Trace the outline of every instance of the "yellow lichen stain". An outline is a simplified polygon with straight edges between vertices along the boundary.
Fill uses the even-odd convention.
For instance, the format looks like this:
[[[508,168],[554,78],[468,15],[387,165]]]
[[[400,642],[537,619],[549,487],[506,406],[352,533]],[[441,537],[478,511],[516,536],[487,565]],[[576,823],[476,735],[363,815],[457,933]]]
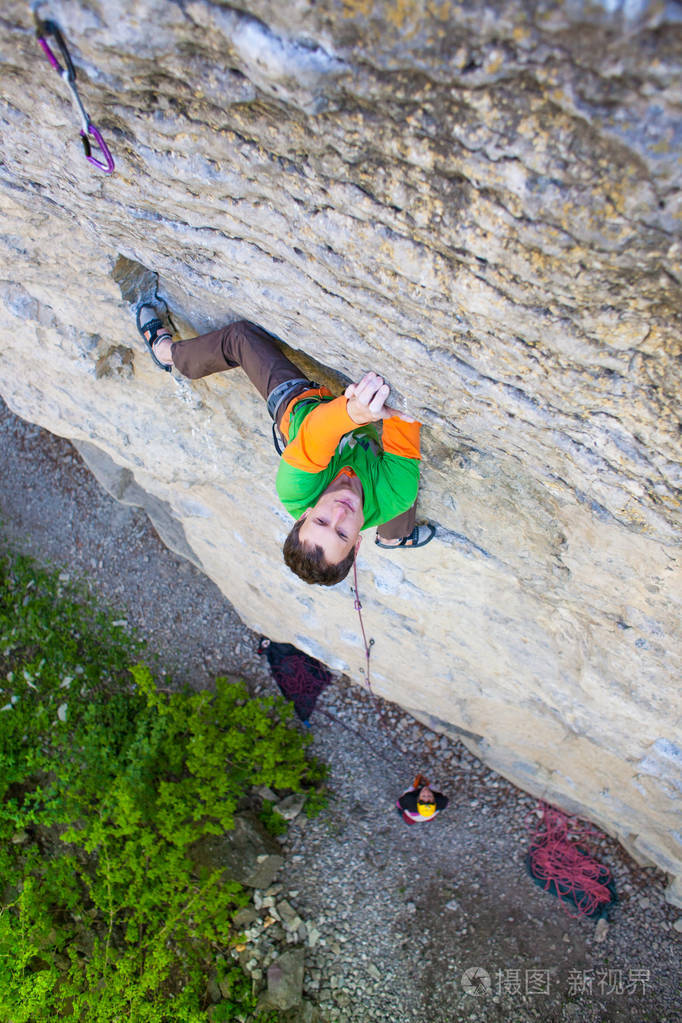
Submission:
[[[427,3],[427,12],[437,20],[442,21],[448,21],[452,10],[452,5],[446,0],[440,3],[432,2]]]
[[[486,64],[484,70],[489,74],[495,74],[502,66],[504,62],[505,56],[502,51],[495,51],[491,56],[489,61]]]
[[[530,36],[530,31],[527,27],[521,26],[516,26],[513,31],[513,37],[516,42],[522,42]]]
[[[414,34],[423,22],[424,10],[424,5],[423,0],[394,0],[394,3],[387,7],[385,14],[386,21],[404,33],[407,21],[411,22],[411,29],[410,34]]]
[[[607,201],[611,208],[611,212],[615,211],[618,215],[624,216],[626,212],[626,195],[622,188],[615,187],[613,183],[609,183]],[[606,209],[604,214],[608,214],[608,209]]]
[[[393,0],[385,6],[384,15],[387,22],[407,37],[412,37],[425,27],[429,28],[432,22],[447,22],[451,19],[453,11],[452,4],[444,0]],[[436,29],[436,36],[442,39],[443,33],[442,29]]]
[[[551,261],[546,255],[538,250],[530,250],[528,257],[528,261],[534,273],[539,274],[546,275],[546,271]]]
[[[370,14],[374,4],[374,0],[343,0],[343,16],[348,17],[364,16],[366,17]]]

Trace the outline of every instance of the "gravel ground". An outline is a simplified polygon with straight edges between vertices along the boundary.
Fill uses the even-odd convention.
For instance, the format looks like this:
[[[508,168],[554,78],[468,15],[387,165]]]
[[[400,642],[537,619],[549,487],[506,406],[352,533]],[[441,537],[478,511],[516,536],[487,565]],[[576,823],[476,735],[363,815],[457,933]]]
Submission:
[[[340,679],[322,695],[312,720],[315,752],[331,766],[329,808],[314,821],[296,817],[284,842],[286,865],[273,889],[255,894],[256,914],[240,956],[258,983],[274,954],[296,945],[305,950],[305,1010],[296,1018],[345,1023],[443,1023],[497,1021],[501,1023],[672,1023],[681,1020],[679,950],[682,916],[663,899],[664,877],[655,870],[640,868],[606,835],[596,841],[600,859],[613,871],[619,898],[605,936],[590,921],[570,919],[557,901],[534,886],[523,869],[535,801],[484,766],[463,747],[425,729],[399,709]],[[0,402],[0,521],[13,546],[84,580],[143,636],[160,670],[177,681],[204,688],[219,674],[244,676],[256,691],[273,688],[266,662],[256,654],[258,640],[210,581],[162,546],[143,512],[114,503],[100,488],[70,444],[16,418]],[[452,800],[447,810],[430,824],[410,828],[402,823],[392,804],[419,769]],[[482,983],[476,986],[463,975],[471,969]],[[284,920],[283,898],[293,919]]]

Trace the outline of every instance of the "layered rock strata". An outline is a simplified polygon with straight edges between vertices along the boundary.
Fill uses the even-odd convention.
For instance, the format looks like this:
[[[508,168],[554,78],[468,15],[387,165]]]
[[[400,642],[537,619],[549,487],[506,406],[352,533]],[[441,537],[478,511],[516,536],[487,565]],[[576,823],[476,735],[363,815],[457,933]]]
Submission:
[[[364,659],[348,584],[319,592],[292,578],[281,562],[280,545],[291,523],[274,495],[276,461],[262,404],[239,371],[193,383],[155,371],[136,334],[131,308],[143,294],[162,294],[182,337],[242,316],[258,322],[340,382],[373,367],[388,376],[396,403],[425,423],[421,512],[439,525],[437,540],[422,551],[380,552],[367,536],[360,553],[361,594],[371,636],[374,688],[436,728],[461,736],[478,755],[526,789],[596,820],[640,858],[676,875],[682,864],[679,806],[682,766],[679,720],[679,436],[681,40],[679,5],[660,2],[458,5],[409,0],[300,0],[281,6],[254,0],[238,8],[207,0],[49,3],[38,9],[58,22],[70,47],[84,104],[112,150],[117,170],[108,177],[84,161],[69,93],[38,49],[27,5],[10,0],[0,20],[3,60],[0,392],[15,412],[75,441],[96,473],[124,498],[146,504],[165,538],[213,577],[250,626],[305,649],[361,682]]]

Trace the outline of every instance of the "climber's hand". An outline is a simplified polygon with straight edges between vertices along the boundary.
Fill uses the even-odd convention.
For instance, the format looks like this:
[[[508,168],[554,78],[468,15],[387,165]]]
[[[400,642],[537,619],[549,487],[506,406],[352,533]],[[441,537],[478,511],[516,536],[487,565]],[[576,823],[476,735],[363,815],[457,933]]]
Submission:
[[[412,418],[399,412],[385,403],[390,391],[389,385],[385,383],[382,377],[375,373],[369,371],[356,383],[348,385],[345,391],[348,415],[358,426],[396,416],[408,422],[414,422]]]

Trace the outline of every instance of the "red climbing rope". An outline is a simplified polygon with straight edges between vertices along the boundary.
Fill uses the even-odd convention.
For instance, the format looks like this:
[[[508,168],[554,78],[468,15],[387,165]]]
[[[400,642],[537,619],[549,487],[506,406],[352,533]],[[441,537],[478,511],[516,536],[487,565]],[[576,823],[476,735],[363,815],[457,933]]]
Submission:
[[[569,915],[575,918],[597,915],[600,908],[612,901],[613,896],[609,886],[611,872],[591,856],[585,847],[590,835],[589,826],[541,801],[542,819],[533,832],[529,855],[529,867],[531,874],[544,889],[560,896]],[[576,907],[578,913],[573,913],[567,908],[569,901]]]

